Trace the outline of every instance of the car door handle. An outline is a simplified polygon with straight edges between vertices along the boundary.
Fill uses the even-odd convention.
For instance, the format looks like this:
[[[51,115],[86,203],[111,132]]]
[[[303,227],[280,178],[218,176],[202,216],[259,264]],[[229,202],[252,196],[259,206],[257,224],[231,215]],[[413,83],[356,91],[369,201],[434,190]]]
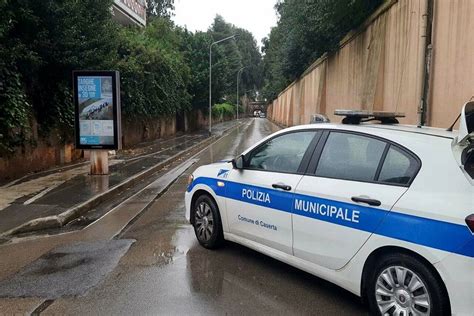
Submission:
[[[277,184],[272,184],[272,187],[277,189],[281,189],[286,191],[290,191],[291,190],[291,186],[281,183],[275,183]]]
[[[364,203],[373,206],[380,206],[381,204],[381,202],[379,200],[367,198],[361,197],[351,197],[351,200],[357,203]]]

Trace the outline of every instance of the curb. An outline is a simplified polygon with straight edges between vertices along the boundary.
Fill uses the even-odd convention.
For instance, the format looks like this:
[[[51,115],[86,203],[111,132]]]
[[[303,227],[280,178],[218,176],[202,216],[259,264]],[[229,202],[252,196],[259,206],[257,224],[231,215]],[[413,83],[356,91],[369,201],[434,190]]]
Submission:
[[[220,136],[214,135],[209,137],[185,150],[180,152],[133,176],[121,183],[93,197],[88,200],[73,207],[60,214],[56,215],[39,218],[31,220],[16,227],[0,234],[1,239],[15,235],[25,233],[48,229],[60,228],[68,223],[84,214],[101,203],[107,200],[113,195],[123,191],[129,188],[141,180],[161,169],[169,163],[186,155],[201,147],[205,148],[215,141],[227,135],[232,130],[241,126],[246,123],[239,122],[235,125],[224,130]]]

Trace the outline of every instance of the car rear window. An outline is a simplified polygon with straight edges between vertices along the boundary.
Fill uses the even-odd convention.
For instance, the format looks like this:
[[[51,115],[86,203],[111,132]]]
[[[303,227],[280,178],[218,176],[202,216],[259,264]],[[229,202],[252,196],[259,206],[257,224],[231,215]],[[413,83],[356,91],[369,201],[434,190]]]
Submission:
[[[316,176],[356,181],[374,181],[375,176],[386,145],[385,142],[369,137],[347,133],[331,132],[328,138],[322,153],[317,167]]]
[[[404,152],[398,148],[392,145],[389,150],[383,164],[378,180],[380,182],[387,183],[400,184],[405,185],[409,183],[416,173],[418,169],[418,162],[410,155]]]

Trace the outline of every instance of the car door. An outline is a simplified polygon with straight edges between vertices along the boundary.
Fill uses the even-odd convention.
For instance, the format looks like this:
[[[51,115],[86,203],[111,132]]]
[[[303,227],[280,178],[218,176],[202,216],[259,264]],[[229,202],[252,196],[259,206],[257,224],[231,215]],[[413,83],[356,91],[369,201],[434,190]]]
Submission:
[[[234,169],[230,172],[226,186],[226,197],[227,217],[230,233],[262,244],[292,255],[292,236],[291,213],[293,204],[294,190],[301,179],[303,166],[309,159],[316,143],[317,132],[313,130],[301,130],[278,135],[259,145],[244,156],[244,169]]]
[[[339,131],[326,131],[317,147],[308,167],[308,173],[301,179],[295,192],[293,223],[294,252],[295,256],[331,269],[340,269],[355,255],[375,230],[383,218],[407,189],[419,169],[420,164],[416,157],[402,148],[385,140],[364,134]]]

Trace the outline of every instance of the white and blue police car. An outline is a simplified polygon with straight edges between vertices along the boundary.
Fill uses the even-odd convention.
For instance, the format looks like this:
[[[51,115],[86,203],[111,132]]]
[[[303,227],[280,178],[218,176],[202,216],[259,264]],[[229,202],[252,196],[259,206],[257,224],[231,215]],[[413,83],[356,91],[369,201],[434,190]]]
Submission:
[[[199,167],[190,177],[185,197],[186,217],[193,226],[199,243],[206,248],[216,248],[225,240],[236,242],[334,283],[364,298],[373,314],[390,315],[474,315],[474,101],[464,104],[458,131],[402,125],[397,124],[396,114],[341,111],[337,113],[346,115],[341,125],[328,123],[298,126],[282,130],[264,139],[230,162],[225,162]],[[383,124],[361,124],[369,120],[379,120]]]

